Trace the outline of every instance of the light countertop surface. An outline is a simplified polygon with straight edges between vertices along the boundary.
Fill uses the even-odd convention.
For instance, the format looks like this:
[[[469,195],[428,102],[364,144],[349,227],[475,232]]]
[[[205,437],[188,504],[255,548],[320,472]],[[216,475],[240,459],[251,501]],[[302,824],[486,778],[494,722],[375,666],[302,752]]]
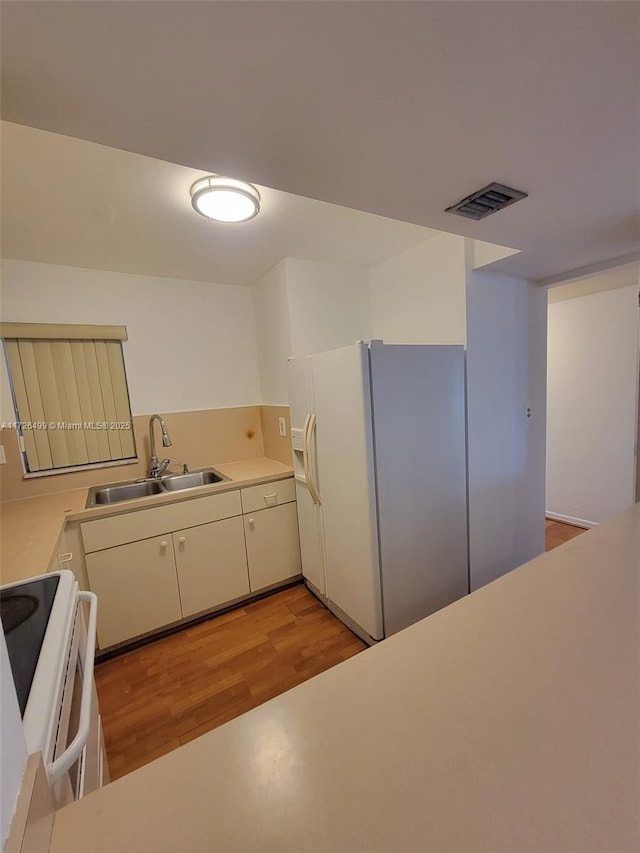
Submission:
[[[528,564],[389,639],[56,813],[50,850],[56,853],[197,853],[201,851],[305,851],[481,853],[596,853],[640,850],[638,799],[640,791],[640,701],[638,612],[640,599],[640,505]]]
[[[230,480],[227,482],[130,501],[86,509],[88,492],[86,488],[40,496],[0,502],[0,578],[2,583],[11,583],[46,572],[66,521],[84,520],[138,510],[165,503],[195,499],[214,492],[228,490],[292,476],[293,471],[291,467],[271,459],[261,457],[236,462],[212,465]]]

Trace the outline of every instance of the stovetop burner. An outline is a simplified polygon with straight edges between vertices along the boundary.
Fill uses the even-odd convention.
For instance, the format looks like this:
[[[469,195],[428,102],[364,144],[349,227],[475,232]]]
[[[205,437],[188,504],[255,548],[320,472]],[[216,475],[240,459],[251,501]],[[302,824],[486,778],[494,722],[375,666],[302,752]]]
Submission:
[[[15,684],[21,714],[24,714],[43,642],[60,577],[53,575],[0,589],[0,616],[6,641],[9,660]]]
[[[5,635],[8,634],[24,622],[38,609],[39,605],[38,599],[31,595],[17,595],[7,599],[2,598],[0,601],[0,617]]]

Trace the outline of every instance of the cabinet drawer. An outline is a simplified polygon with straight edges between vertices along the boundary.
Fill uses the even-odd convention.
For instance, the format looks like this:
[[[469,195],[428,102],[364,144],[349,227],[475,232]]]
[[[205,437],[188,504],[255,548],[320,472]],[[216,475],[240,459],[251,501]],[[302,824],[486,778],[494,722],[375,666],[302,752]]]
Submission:
[[[126,513],[116,516],[85,522],[80,526],[86,554],[95,551],[168,533],[174,530],[203,524],[239,515],[242,511],[239,491],[235,490],[209,496]]]
[[[259,510],[278,505],[295,501],[296,498],[294,481],[293,477],[289,479],[271,482],[242,489],[241,492],[243,513],[255,512]]]

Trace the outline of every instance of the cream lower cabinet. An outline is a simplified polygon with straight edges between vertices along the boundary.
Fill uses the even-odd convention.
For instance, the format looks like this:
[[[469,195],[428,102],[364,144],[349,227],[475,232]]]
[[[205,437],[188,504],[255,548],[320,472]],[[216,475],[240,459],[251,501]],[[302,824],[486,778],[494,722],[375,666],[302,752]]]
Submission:
[[[257,511],[244,516],[245,535],[251,592],[255,592],[295,577],[301,573],[301,564],[296,506],[295,501],[270,508]]]
[[[89,588],[98,595],[98,639],[100,648],[105,649],[202,613],[216,609],[300,575],[301,571],[294,480],[290,479],[247,488],[226,492],[83,522],[80,526]]]
[[[173,538],[183,617],[188,617],[249,594],[250,590],[243,532],[242,517],[236,517],[175,532]]]
[[[172,540],[170,534],[86,554],[86,566],[90,589],[97,594],[99,602],[98,615],[98,641],[101,648],[106,648],[131,638],[154,630],[181,619],[182,615]]]

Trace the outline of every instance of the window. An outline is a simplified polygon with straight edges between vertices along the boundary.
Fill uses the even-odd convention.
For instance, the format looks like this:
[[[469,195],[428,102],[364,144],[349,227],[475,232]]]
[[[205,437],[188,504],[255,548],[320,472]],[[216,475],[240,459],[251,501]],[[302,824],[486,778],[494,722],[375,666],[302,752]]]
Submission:
[[[26,476],[38,476],[72,470],[133,462],[137,458],[122,346],[127,337],[126,327],[56,324],[1,323],[0,327],[16,414],[16,427]]]

